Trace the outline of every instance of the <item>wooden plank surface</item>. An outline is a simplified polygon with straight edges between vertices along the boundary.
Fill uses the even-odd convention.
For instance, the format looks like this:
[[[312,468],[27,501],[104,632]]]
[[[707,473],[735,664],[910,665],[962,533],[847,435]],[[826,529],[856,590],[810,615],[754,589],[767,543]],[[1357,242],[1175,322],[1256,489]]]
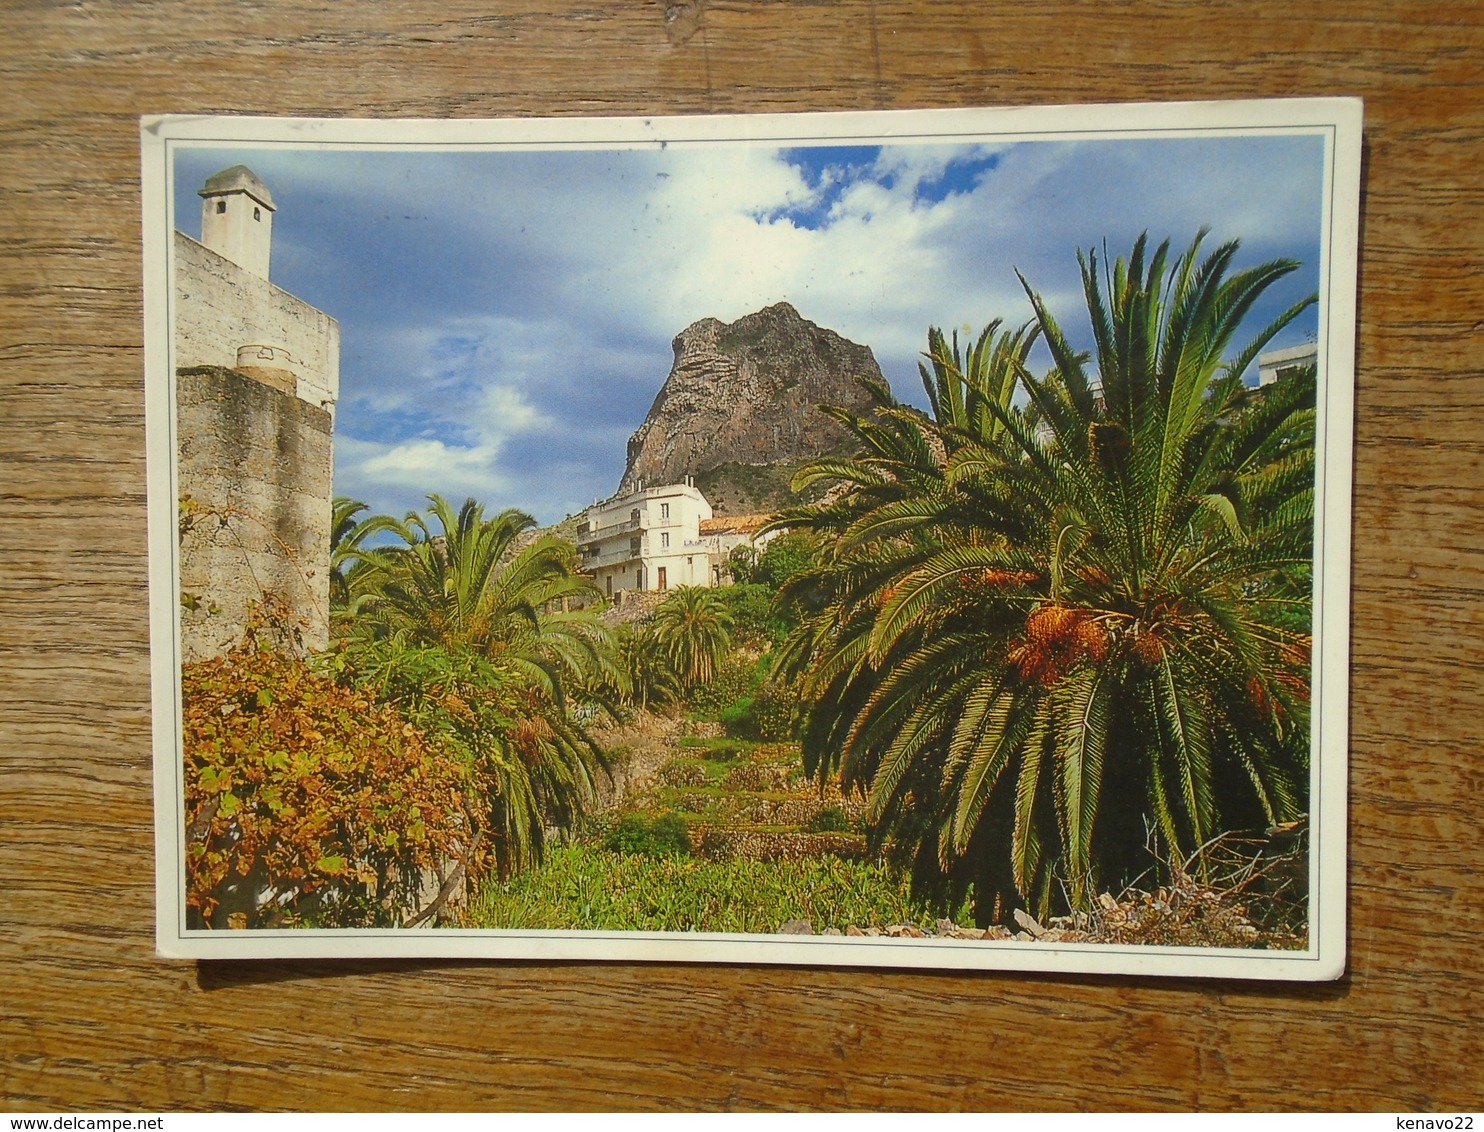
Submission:
[[[1484,12],[1478,3],[1261,0],[984,4],[975,0],[432,2],[358,4],[11,0],[0,12],[0,591],[0,1095],[9,1109],[484,1108],[1341,1108],[1421,1110],[1477,1106],[1483,1091],[1480,829],[1484,822],[1484,499],[1484,223]],[[153,959],[137,115],[165,111],[381,116],[655,113],[992,105],[1323,94],[1363,95],[1367,137],[1356,429],[1350,975],[1317,987],[683,966],[396,963],[167,963]]]

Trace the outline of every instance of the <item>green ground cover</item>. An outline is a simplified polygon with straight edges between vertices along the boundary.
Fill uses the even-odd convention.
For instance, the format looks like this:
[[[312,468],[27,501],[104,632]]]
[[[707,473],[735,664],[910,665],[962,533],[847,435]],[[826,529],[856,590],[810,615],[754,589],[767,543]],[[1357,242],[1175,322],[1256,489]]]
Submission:
[[[793,861],[707,860],[698,857],[625,854],[583,844],[552,850],[541,867],[519,875],[504,884],[489,884],[471,910],[476,925],[489,928],[771,933],[792,919],[807,919],[815,932],[906,923],[928,928],[934,922],[931,914],[910,899],[905,881],[878,865],[826,855]]]
[[[886,865],[868,859],[858,823],[843,798],[821,794],[817,785],[802,778],[797,745],[722,738],[683,738],[648,786],[620,804],[573,844],[550,850],[542,864],[501,882],[489,881],[468,909],[473,925],[487,928],[772,933],[790,921],[807,920],[815,933],[908,924],[928,929],[935,920],[930,908],[910,897],[907,880]]]

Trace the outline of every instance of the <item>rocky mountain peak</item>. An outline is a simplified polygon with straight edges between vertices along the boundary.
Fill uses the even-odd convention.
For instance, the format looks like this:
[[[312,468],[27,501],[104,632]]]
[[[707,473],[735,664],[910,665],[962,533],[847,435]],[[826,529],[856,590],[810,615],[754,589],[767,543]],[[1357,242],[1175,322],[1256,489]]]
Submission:
[[[823,403],[863,410],[869,400],[855,379],[859,376],[882,377],[871,350],[804,319],[790,303],[781,302],[727,324],[709,316],[690,325],[673,339],[674,363],[643,424],[629,440],[627,466],[618,490],[676,482],[727,464],[762,465],[796,462],[839,449],[848,440],[844,429],[817,409]]]

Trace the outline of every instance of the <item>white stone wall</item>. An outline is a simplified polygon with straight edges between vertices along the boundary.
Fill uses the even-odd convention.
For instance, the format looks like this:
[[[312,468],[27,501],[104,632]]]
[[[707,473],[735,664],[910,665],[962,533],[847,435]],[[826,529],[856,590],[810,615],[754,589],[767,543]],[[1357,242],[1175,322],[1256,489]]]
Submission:
[[[784,532],[777,530],[771,530],[764,533],[741,531],[732,531],[721,534],[702,534],[692,542],[688,541],[684,548],[687,554],[696,554],[699,562],[702,557],[709,561],[711,569],[710,578],[706,585],[730,584],[734,580],[730,568],[731,554],[738,546],[747,546],[757,555],[761,554],[771,542]]]
[[[664,570],[664,588],[670,590],[683,586],[710,586],[712,582],[710,555],[695,548],[685,551],[653,553],[646,558],[647,574],[646,578],[647,588],[654,591],[660,588],[660,569]]]
[[[339,391],[340,330],[337,320],[177,231],[175,237],[174,336],[177,368],[204,366],[236,367],[241,346],[262,343],[287,350],[293,360],[299,398],[312,405],[332,410]]]

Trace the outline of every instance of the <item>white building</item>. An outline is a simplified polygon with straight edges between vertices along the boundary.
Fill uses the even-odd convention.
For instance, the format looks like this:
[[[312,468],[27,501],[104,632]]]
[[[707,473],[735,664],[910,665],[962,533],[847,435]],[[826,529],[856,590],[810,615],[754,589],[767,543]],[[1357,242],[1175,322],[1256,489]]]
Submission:
[[[733,550],[740,546],[745,546],[760,554],[770,542],[783,531],[776,530],[760,533],[762,528],[773,518],[770,514],[714,517],[701,522],[698,545],[706,550],[712,563],[712,584],[721,584],[730,579],[728,564]]]
[[[1311,342],[1288,348],[1270,351],[1259,355],[1258,361],[1259,387],[1267,386],[1279,380],[1286,372],[1304,367],[1317,365],[1318,353],[1316,344]]]
[[[661,591],[687,585],[711,586],[712,582],[711,558],[700,542],[700,523],[713,517],[711,506],[698,489],[688,483],[645,488],[595,504],[581,515],[577,535],[582,570],[592,575],[609,596],[624,591]]]
[[[629,591],[658,592],[685,586],[714,586],[730,580],[726,565],[735,546],[746,544],[760,550],[772,536],[757,536],[768,515],[713,518],[711,505],[691,483],[645,488],[595,504],[580,515],[577,536],[581,566],[609,596]]]

